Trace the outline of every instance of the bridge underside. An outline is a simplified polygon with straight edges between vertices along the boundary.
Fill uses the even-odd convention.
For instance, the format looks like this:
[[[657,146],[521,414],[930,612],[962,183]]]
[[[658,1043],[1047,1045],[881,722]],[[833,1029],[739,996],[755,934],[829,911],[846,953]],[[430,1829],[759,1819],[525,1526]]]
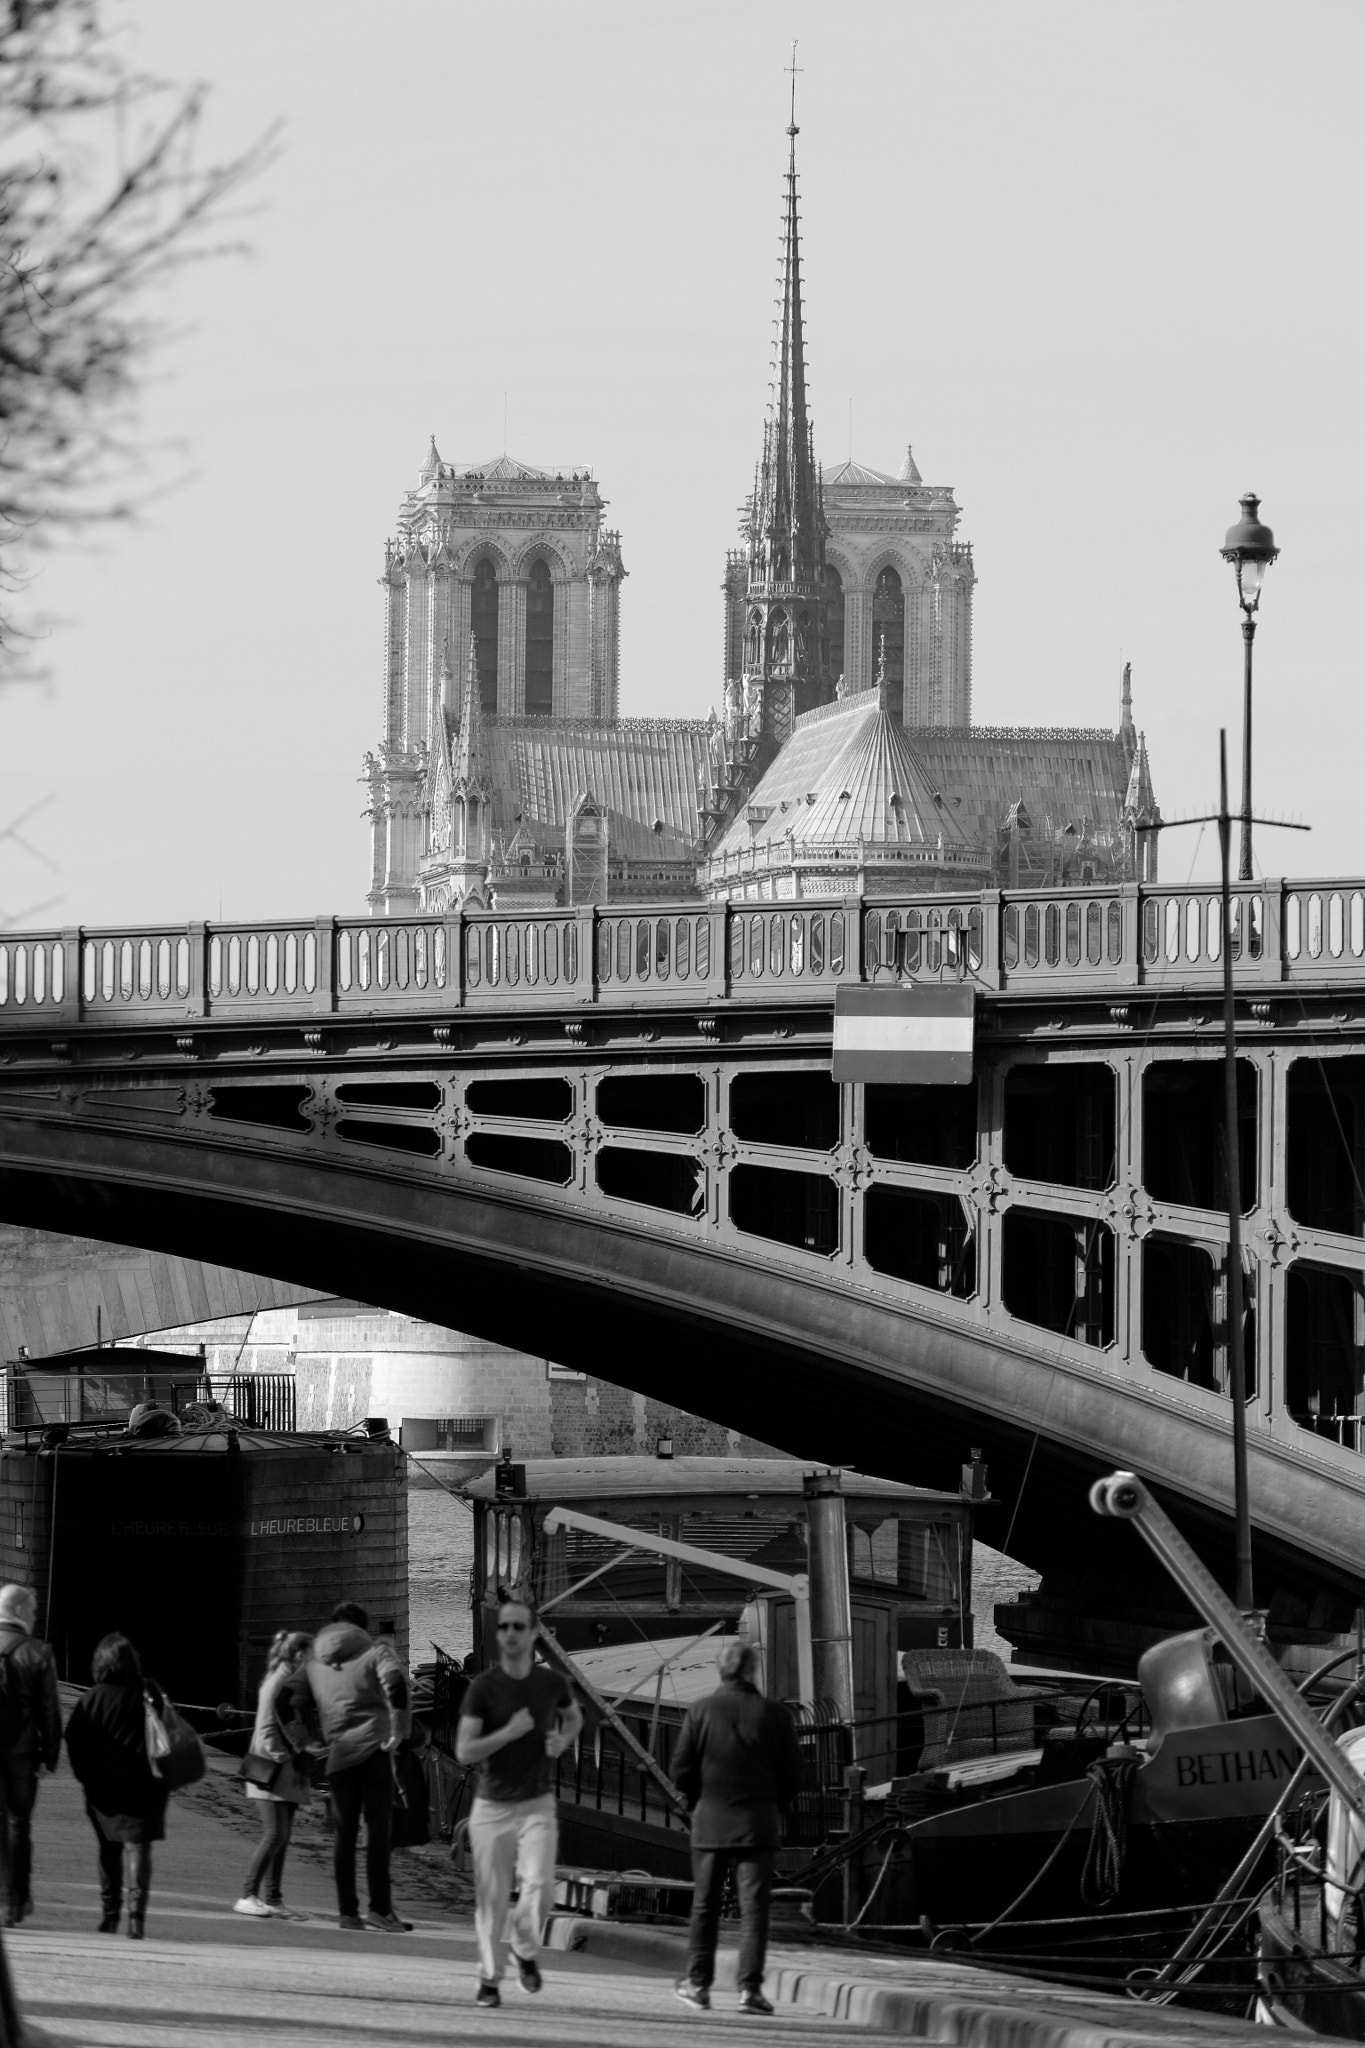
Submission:
[[[987,1457],[995,1505],[981,1512],[978,1534],[1032,1567],[1080,1611],[1109,1620],[1118,1663],[1137,1641],[1124,1617],[1181,1623],[1181,1610],[1127,1527],[1098,1521],[1086,1504],[1091,1480],[1117,1465],[1146,1475],[1225,1581],[1231,1577],[1229,1446],[1225,1422],[1090,1359],[1079,1371],[1058,1346],[1023,1341],[1011,1327],[956,1326],[929,1300],[920,1305],[749,1249],[681,1241],[649,1223],[548,1207],[529,1190],[411,1179],[401,1168],[248,1144],[207,1142],[12,1114],[0,1126],[0,1219],[185,1256],[210,1248],[220,1264],[373,1303],[582,1369],[776,1444],[794,1455],[919,1484],[953,1487],[973,1445]],[[1252,1436],[1252,1480],[1257,1516],[1258,1596],[1282,1634],[1301,1636],[1347,1627],[1365,1577],[1365,1535],[1357,1485],[1325,1483],[1295,1447]],[[1105,1661],[1092,1633],[1090,1662]]]

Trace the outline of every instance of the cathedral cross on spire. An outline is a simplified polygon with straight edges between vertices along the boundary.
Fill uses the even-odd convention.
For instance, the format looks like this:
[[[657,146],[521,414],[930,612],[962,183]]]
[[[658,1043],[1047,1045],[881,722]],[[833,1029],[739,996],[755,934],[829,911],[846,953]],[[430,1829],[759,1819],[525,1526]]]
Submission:
[[[795,101],[796,81],[797,75],[803,75],[803,67],[798,67],[795,60],[798,43],[797,39],[792,40],[792,63],[786,68],[791,78],[791,122],[788,132],[793,141],[793,157],[794,155],[794,139],[799,130],[795,122]]]

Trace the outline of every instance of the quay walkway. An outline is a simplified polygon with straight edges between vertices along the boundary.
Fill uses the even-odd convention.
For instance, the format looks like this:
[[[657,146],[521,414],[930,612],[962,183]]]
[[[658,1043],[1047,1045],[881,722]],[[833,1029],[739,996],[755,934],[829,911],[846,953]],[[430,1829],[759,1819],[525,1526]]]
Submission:
[[[442,1851],[410,1852],[395,1857],[395,1900],[415,1926],[411,1936],[343,1935],[337,1927],[325,1839],[316,1823],[306,1826],[287,1873],[287,1894],[308,1920],[249,1923],[229,1910],[257,1830],[227,1763],[216,1759],[205,1784],[172,1800],[167,1840],[159,1846],[145,1942],[99,1935],[93,1840],[77,1786],[65,1765],[42,1786],[36,1819],[35,1916],[4,1942],[33,2048],[239,2048],[251,2043],[328,2048],[447,2048],[454,2043],[512,2042],[519,2048],[637,2048],[642,2040],[710,2047],[739,2030],[798,2048],[832,2048],[873,2032],[986,2048],[1235,2048],[1264,2039],[1252,2026],[1063,1990],[937,1960],[858,1958],[823,1948],[774,1950],[768,1984],[779,2011],[772,2020],[747,2019],[733,2007],[733,1954],[710,2016],[688,2012],[670,1996],[682,1952],[678,1935],[564,1919],[554,1922],[542,1996],[531,2000],[509,1984],[500,2010],[474,2008],[475,1952],[469,1911],[454,1909]]]

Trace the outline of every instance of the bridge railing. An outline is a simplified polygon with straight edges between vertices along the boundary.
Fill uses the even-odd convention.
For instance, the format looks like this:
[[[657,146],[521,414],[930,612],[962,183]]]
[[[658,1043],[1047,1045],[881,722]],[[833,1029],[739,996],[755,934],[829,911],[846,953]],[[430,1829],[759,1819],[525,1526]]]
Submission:
[[[970,981],[985,990],[1072,993],[1163,985],[1217,986],[1222,974],[1222,909],[1216,887],[1115,887],[721,904],[629,905],[535,913],[264,921],[226,925],[0,934],[0,1026],[108,1020],[173,1023],[205,1016],[321,1015],[625,1003],[633,1007],[826,995],[839,982],[896,977]],[[1365,967],[1365,881],[1259,881],[1235,889],[1228,936],[1240,984],[1358,980]]]

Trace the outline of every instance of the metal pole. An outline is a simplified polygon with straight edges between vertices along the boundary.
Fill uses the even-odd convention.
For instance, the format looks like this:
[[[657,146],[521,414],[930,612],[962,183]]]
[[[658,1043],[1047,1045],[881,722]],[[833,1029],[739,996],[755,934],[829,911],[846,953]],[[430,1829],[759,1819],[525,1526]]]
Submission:
[[[852,1632],[845,1507],[839,1474],[823,1473],[805,1477],[803,1484],[808,1520],[813,1674],[815,1701],[829,1700],[841,1720],[851,1725],[855,1717],[852,1654]]]
[[[1217,1634],[1232,1659],[1326,1781],[1354,1813],[1365,1819],[1365,1781],[1320,1723],[1263,1643],[1257,1639],[1141,1480],[1122,1470],[1096,1482],[1090,1493],[1091,1506],[1098,1514],[1131,1521],[1196,1611]]]
[[[1253,645],[1256,623],[1254,615],[1246,610],[1243,617],[1244,669],[1243,761],[1239,879],[1246,881],[1252,880],[1252,705]],[[1226,786],[1222,803],[1226,810]]]
[[[1220,797],[1219,830],[1221,870],[1226,1165],[1228,1183],[1227,1336],[1232,1407],[1236,1570],[1235,1595],[1238,1607],[1249,1615],[1254,1609],[1246,1434],[1246,1401],[1243,1280],[1240,1215],[1241,1201],[1235,1018],[1231,932],[1230,850],[1231,820],[1228,811],[1226,730],[1220,732]],[[1243,859],[1249,860],[1249,811],[1243,815]],[[1247,783],[1250,775],[1250,727],[1248,722],[1244,769]],[[1247,638],[1248,720],[1250,707],[1250,642]],[[1249,943],[1249,930],[1242,932],[1242,944]]]

